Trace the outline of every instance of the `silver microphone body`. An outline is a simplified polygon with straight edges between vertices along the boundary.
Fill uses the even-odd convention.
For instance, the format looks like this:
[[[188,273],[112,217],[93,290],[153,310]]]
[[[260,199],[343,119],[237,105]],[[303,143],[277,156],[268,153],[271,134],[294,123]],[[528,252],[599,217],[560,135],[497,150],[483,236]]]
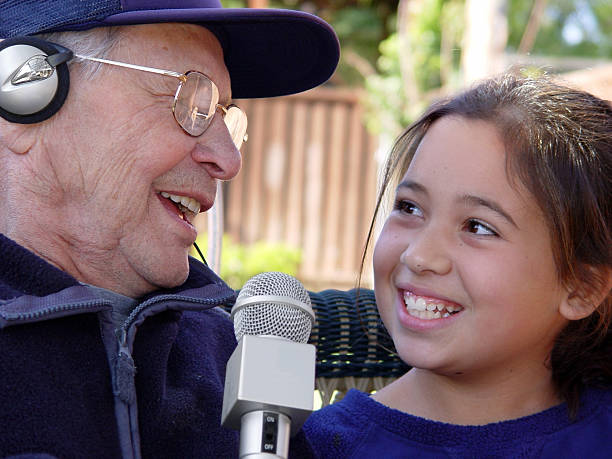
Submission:
[[[232,310],[232,314],[238,345],[227,363],[222,413],[222,426],[240,430],[240,458],[288,458],[290,437],[298,431],[313,410],[316,352],[315,347],[307,343],[314,321],[314,315],[307,292],[297,279],[282,273],[263,273],[250,279],[242,289]]]

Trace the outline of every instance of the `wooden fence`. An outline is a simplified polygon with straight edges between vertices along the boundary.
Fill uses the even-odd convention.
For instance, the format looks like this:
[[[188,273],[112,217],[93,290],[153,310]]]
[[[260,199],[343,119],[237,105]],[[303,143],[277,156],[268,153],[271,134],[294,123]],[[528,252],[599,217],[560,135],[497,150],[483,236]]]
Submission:
[[[282,242],[302,250],[302,262],[298,278],[310,289],[352,288],[355,284],[368,227],[375,203],[377,168],[374,154],[377,146],[377,140],[367,132],[363,124],[363,111],[358,90],[318,88],[301,94],[271,99],[241,100],[235,102],[245,110],[249,118],[248,141],[243,147],[243,168],[239,175],[224,187],[224,230],[236,242],[248,244],[258,241]]]

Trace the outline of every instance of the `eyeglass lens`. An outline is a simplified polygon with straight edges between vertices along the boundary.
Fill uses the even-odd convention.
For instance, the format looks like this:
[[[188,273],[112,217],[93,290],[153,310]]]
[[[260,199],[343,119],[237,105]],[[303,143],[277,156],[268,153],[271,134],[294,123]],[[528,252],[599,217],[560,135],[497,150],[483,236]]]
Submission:
[[[225,114],[224,120],[232,139],[238,150],[240,150],[243,142],[247,140],[246,130],[247,132],[247,118],[245,113],[240,108],[235,105],[229,105]]]
[[[215,114],[219,98],[217,86],[207,77],[199,72],[187,72],[185,80],[179,85],[174,103],[174,116],[179,125],[189,134],[193,136],[202,135],[209,126]],[[237,148],[240,149],[242,143],[246,136],[247,122],[246,114],[235,105],[230,105],[226,110],[224,120],[231,136]]]

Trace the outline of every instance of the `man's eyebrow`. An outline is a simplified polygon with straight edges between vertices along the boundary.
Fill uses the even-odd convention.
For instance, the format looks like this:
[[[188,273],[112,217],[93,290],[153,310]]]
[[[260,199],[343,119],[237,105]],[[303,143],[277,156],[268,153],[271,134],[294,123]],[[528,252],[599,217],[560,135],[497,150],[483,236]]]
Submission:
[[[467,206],[482,206],[488,208],[501,216],[518,229],[518,226],[509,214],[503,209],[501,205],[492,200],[486,199],[478,196],[472,195],[464,195],[459,199]]]

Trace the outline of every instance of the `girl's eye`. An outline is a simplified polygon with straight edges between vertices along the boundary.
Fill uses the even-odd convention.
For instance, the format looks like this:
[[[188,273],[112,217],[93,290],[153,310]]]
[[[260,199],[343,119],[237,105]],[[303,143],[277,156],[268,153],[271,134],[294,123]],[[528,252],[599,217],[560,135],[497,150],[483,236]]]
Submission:
[[[394,210],[397,210],[401,212],[409,215],[413,215],[422,216],[423,214],[422,212],[416,205],[409,201],[400,199],[396,199],[394,206]]]
[[[477,220],[471,219],[465,223],[464,228],[466,231],[477,235],[494,236],[498,236],[497,232],[487,225]]]

